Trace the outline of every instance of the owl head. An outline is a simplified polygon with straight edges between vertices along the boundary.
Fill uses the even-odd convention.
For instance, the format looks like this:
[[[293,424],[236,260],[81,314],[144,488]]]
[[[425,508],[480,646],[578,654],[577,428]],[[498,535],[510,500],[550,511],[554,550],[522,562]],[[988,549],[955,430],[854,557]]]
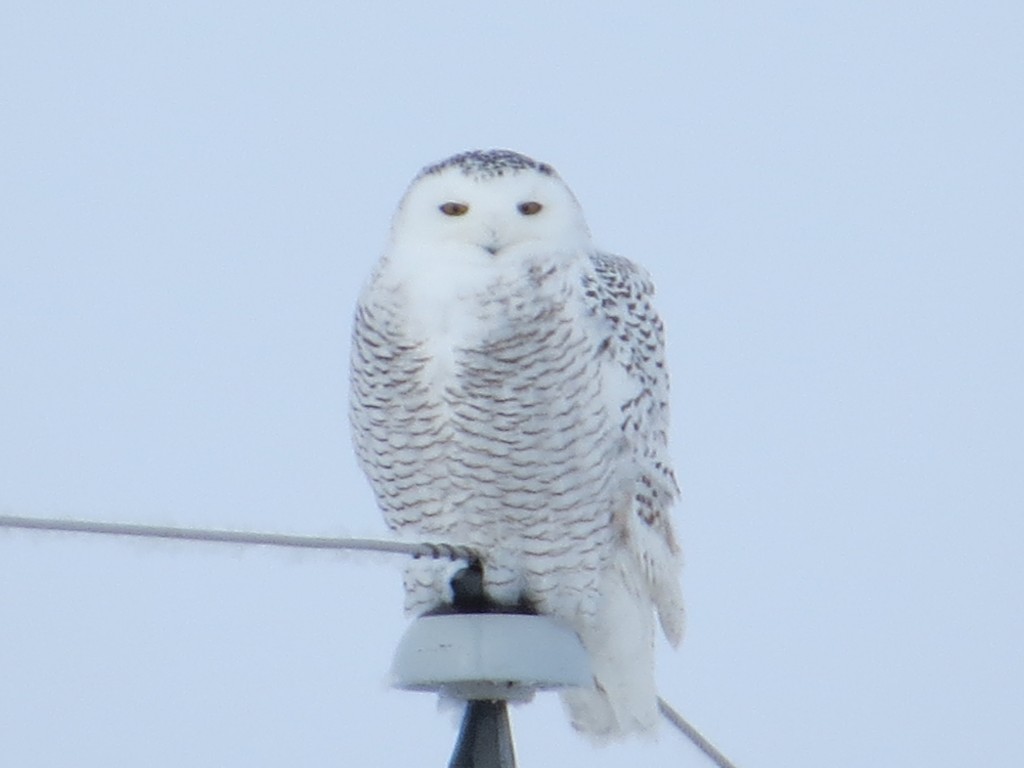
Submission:
[[[539,244],[547,251],[576,251],[589,245],[589,235],[582,211],[573,194],[551,167],[520,154],[506,150],[467,151],[423,169],[411,184],[396,213],[392,231],[392,243],[395,247],[454,246],[491,260],[511,259],[524,248],[533,252]]]

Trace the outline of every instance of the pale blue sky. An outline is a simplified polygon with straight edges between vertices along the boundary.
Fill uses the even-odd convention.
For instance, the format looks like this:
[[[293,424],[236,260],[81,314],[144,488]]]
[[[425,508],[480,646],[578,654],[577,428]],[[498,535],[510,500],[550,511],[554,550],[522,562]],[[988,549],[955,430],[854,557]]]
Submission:
[[[349,448],[345,410],[348,333],[354,297],[383,244],[394,205],[419,167],[466,148],[510,147],[555,165],[582,201],[597,243],[642,262],[654,275],[669,336],[674,408],[673,452],[685,494],[676,516],[687,558],[688,633],[679,652],[661,649],[660,689],[741,766],[1024,765],[1024,552],[1024,265],[1024,7],[1014,2],[557,3],[175,3],[7,3],[0,19],[0,512],[308,533],[383,535],[384,529]],[[397,561],[0,532],[0,737],[6,766],[121,766],[445,765],[456,733],[430,696],[393,692],[385,684],[391,653],[404,627]],[[513,713],[521,766],[706,766],[675,733],[596,751],[571,732],[553,695]]]

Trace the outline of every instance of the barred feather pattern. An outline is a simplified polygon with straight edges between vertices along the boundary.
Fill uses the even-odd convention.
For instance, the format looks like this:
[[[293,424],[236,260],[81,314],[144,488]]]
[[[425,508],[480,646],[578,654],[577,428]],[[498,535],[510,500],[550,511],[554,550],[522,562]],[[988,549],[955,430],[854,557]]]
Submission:
[[[396,530],[466,544],[488,555],[485,587],[493,599],[512,605],[524,597],[542,612],[594,618],[599,590],[598,577],[611,550],[615,456],[623,450],[612,416],[600,404],[601,370],[594,362],[593,341],[577,321],[579,293],[563,266],[526,276],[533,290],[513,299],[491,290],[476,303],[474,319],[490,330],[473,346],[453,349],[453,370],[447,381],[437,381],[430,352],[433,344],[402,323],[401,306],[369,300],[358,306],[354,339],[352,398],[358,457],[376,492],[388,525]],[[445,574],[437,564],[416,563],[408,578],[408,610],[418,612],[437,606]]]

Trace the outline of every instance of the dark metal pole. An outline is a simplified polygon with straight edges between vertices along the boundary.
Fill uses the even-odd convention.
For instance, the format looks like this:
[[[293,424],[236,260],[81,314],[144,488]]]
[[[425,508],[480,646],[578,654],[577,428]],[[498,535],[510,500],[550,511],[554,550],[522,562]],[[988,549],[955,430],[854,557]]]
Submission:
[[[460,731],[450,763],[448,768],[515,768],[516,764],[507,705],[505,700],[468,700],[466,704]],[[451,580],[453,592],[453,611],[459,613],[515,612],[533,613],[532,609],[525,605],[513,608],[498,606],[489,600],[484,591],[481,563],[477,560],[455,574]]]
[[[515,768],[516,764],[506,701],[471,700],[467,702],[457,743],[448,768]]]

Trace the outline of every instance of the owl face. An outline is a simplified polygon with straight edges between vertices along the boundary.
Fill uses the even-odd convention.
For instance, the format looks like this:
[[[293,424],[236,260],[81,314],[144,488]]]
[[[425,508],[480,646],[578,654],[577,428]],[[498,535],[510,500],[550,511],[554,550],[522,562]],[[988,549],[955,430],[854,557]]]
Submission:
[[[524,245],[533,252],[540,243],[547,250],[578,250],[590,241],[581,209],[569,189],[551,169],[515,153],[493,151],[459,155],[427,169],[412,183],[396,214],[393,231],[394,244],[399,247],[441,245],[472,251],[475,256],[495,260],[511,259]]]

